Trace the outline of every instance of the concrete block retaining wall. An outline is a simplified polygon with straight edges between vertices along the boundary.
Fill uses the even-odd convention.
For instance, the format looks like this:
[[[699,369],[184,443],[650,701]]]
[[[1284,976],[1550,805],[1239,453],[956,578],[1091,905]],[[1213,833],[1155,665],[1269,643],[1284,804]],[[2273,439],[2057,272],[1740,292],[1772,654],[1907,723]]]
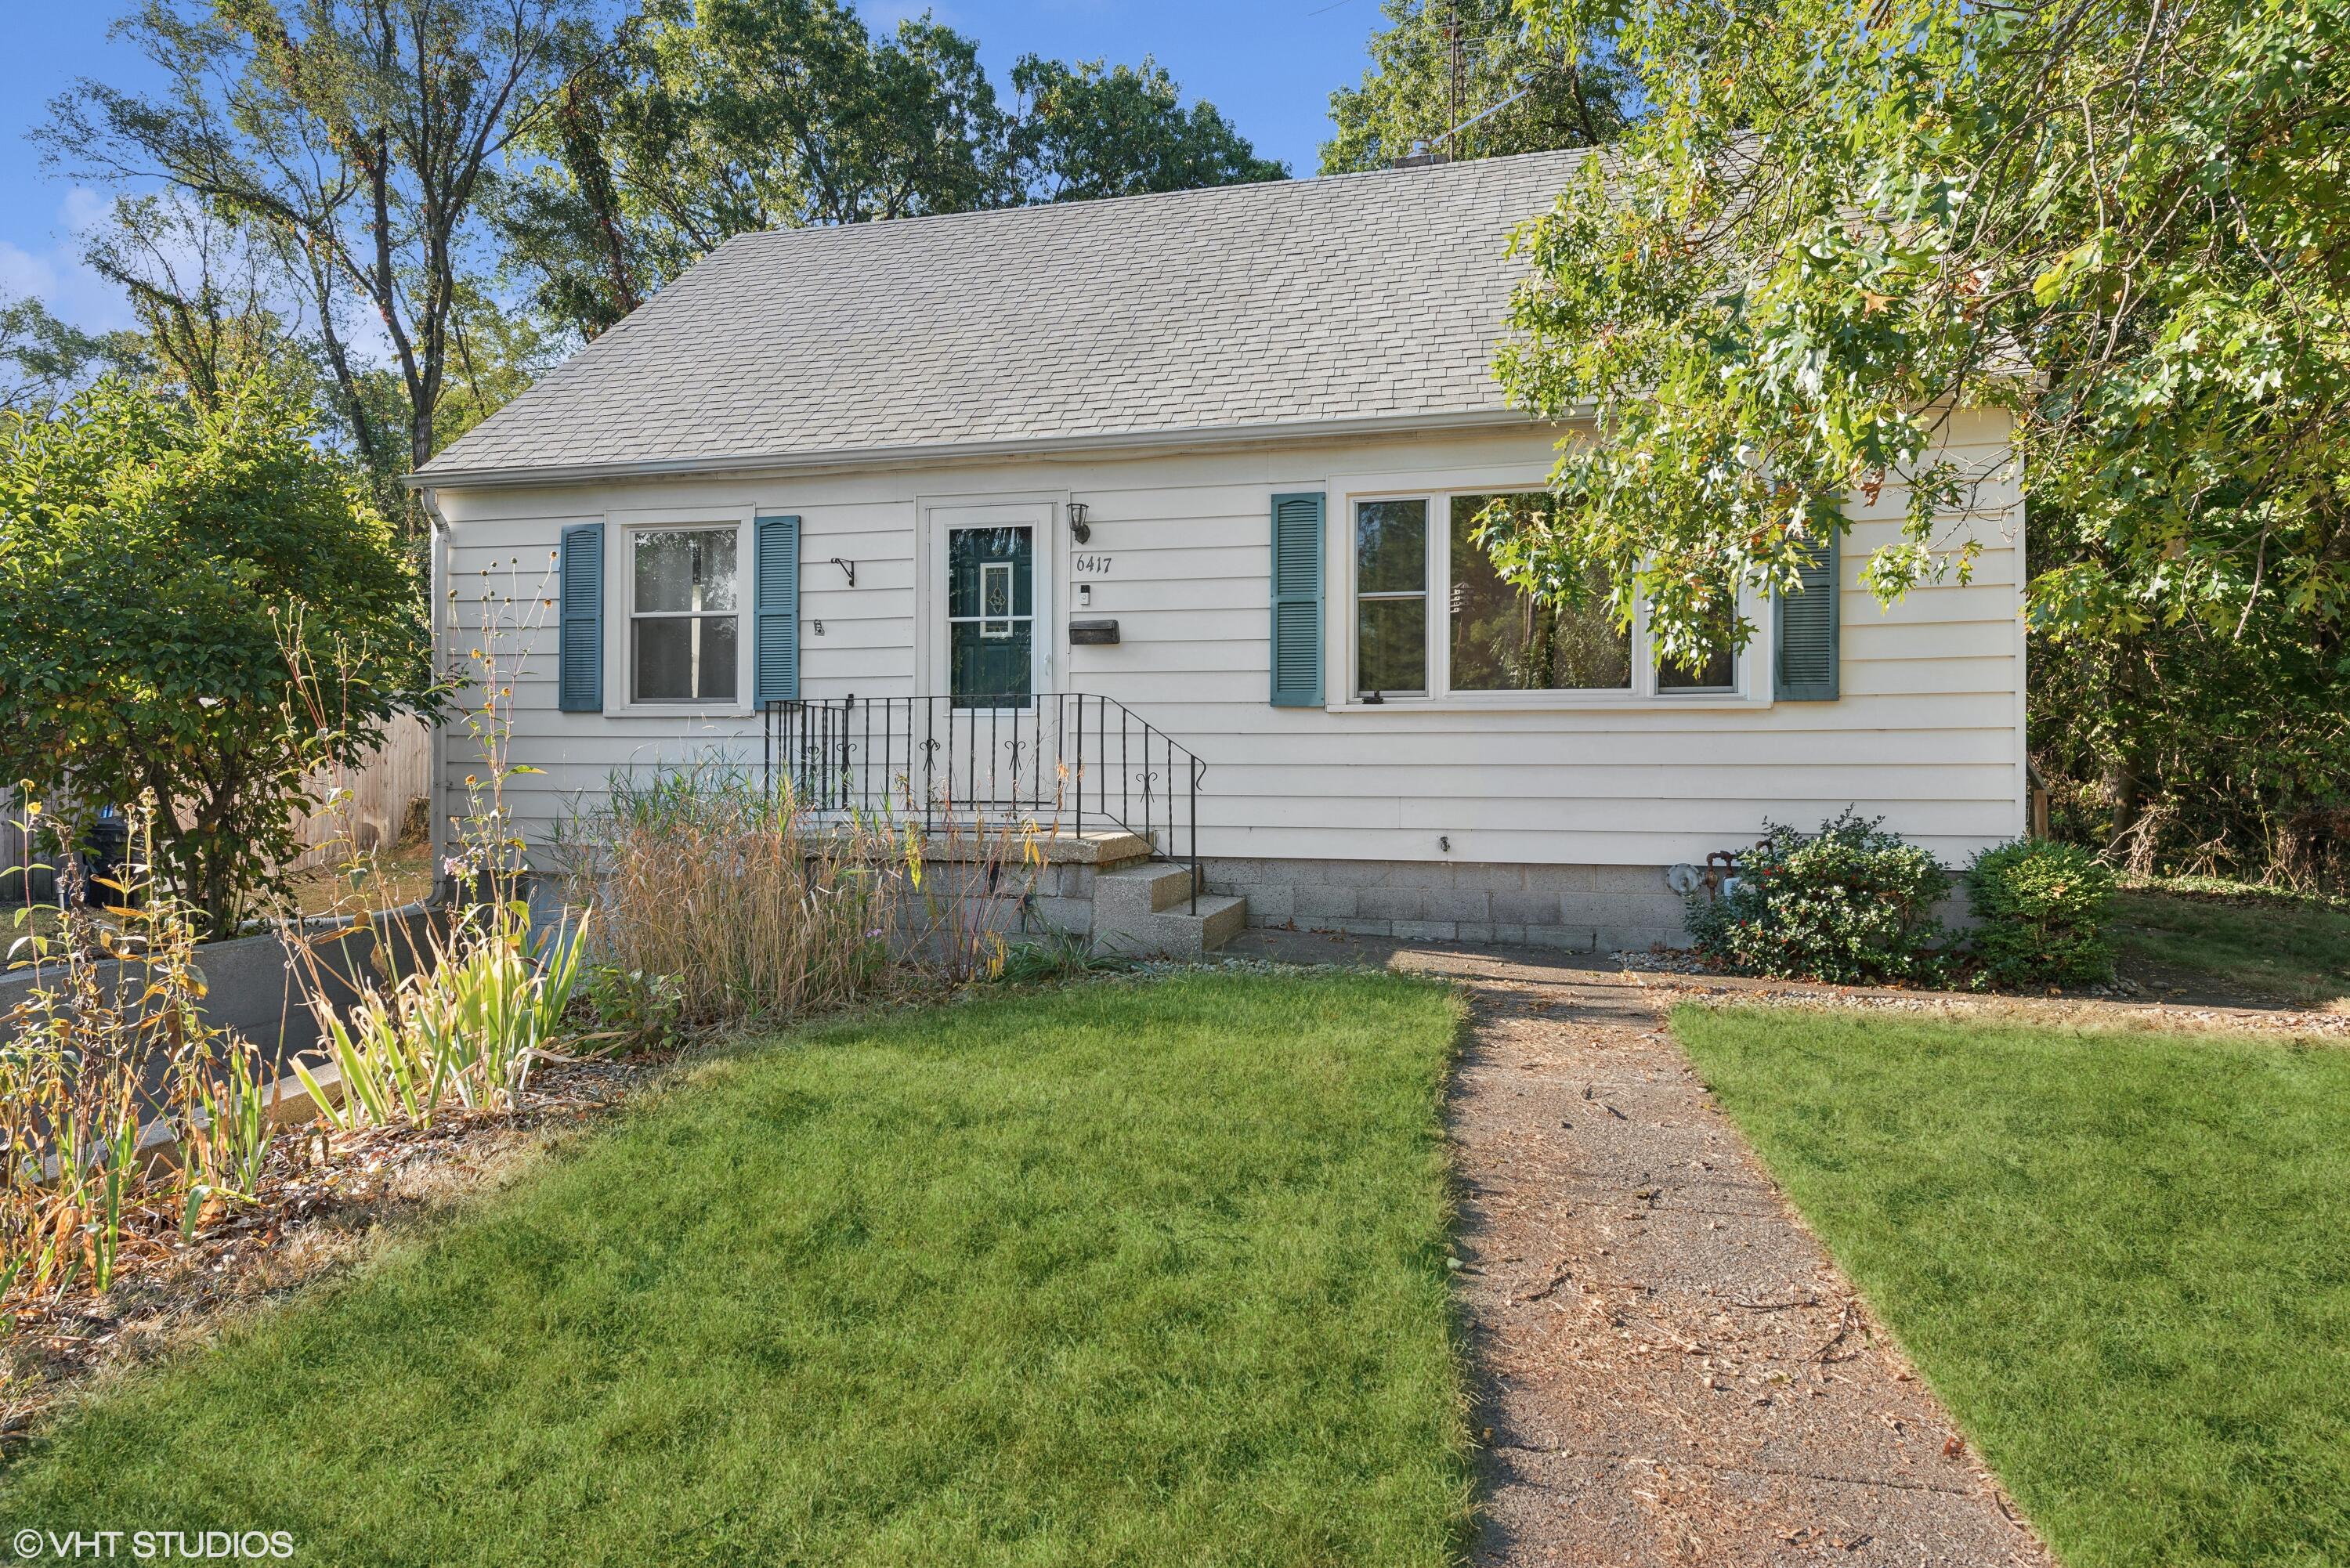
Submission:
[[[203,945],[195,958],[208,992],[200,1010],[209,1023],[232,1030],[258,1045],[273,1068],[317,1044],[318,1031],[295,972],[296,956],[284,937],[270,933]],[[411,906],[379,919],[371,928],[346,927],[338,937],[331,924],[312,924],[306,932],[338,1006],[347,1005],[357,994],[350,979],[370,964],[376,940],[383,939],[394,967],[404,971],[430,948],[425,933],[442,915],[422,906]],[[0,1016],[20,1004],[37,981],[30,968],[0,972]],[[123,965],[102,965],[101,984],[118,984]],[[62,966],[52,964],[43,970],[54,984]]]

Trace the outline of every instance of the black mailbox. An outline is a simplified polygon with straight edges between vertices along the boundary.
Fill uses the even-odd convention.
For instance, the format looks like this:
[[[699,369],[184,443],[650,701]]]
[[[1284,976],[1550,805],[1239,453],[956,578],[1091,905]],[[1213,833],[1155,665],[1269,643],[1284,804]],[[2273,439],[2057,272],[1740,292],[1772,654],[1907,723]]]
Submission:
[[[1068,627],[1071,645],[1116,645],[1120,643],[1119,624],[1116,619],[1073,620]]]

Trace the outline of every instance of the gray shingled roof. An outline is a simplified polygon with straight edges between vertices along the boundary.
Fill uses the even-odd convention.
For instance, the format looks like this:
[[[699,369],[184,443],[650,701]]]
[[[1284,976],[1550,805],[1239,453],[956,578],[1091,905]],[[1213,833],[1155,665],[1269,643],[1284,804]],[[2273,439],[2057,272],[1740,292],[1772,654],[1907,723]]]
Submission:
[[[1510,228],[1547,207],[1585,154],[1560,151],[1415,169],[827,228],[757,233],[734,238],[421,470],[422,482],[561,471],[688,468],[957,448],[979,450],[1293,427],[1440,421],[1504,411],[1489,365],[1519,264],[1503,254]]]

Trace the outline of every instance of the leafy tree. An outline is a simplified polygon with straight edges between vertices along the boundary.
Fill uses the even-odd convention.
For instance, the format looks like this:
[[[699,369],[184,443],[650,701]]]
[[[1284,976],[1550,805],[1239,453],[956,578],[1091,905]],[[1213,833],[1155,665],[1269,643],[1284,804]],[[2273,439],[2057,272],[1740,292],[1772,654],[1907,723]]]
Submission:
[[[79,387],[90,378],[111,369],[137,374],[145,369],[145,347],[133,333],[89,334],[59,319],[36,297],[0,301],[0,363],[13,367],[13,377],[0,384],[0,411],[40,411]]]
[[[1870,554],[1863,576],[1885,598],[1966,569],[2004,521],[1936,522],[1965,505],[1980,475],[1936,451],[1951,409],[1984,404],[2011,411],[2035,532],[2056,541],[2031,584],[2031,623],[2043,638],[2126,647],[2144,633],[2254,646],[2267,637],[2313,676],[2294,704],[2339,699],[2350,598],[2350,3],[2339,0],[2179,7],[2169,0],[1524,0],[1537,39],[1599,37],[1634,67],[1648,113],[1627,132],[1611,187],[1595,164],[1521,240],[1536,275],[1519,295],[1499,373],[1516,400],[1545,414],[1593,410],[1602,436],[1561,460],[1555,526],[1497,531],[1497,558],[1523,582],[1557,578],[1568,562],[1605,565],[1620,614],[1645,592],[1671,653],[1690,657],[1722,608],[1720,573],[1783,587],[1856,491],[1904,501],[1903,539]],[[2126,653],[2111,669],[2125,682],[2144,661]]]
[[[1025,57],[1013,73],[1025,109],[1006,109],[980,64],[974,41],[923,16],[877,37],[845,0],[650,0],[614,48],[568,85],[531,136],[541,164],[504,191],[500,217],[512,273],[528,280],[536,305],[554,323],[592,337],[733,234],[761,229],[860,222],[1280,176],[1209,104],[1182,109],[1176,86],[1159,67],[1068,66]]]
[[[85,238],[85,260],[127,293],[145,330],[123,335],[140,345],[139,365],[200,402],[216,401],[223,389],[265,370],[283,393],[300,397],[317,410],[321,439],[358,460],[385,515],[408,518],[414,506],[402,480],[411,462],[407,444],[386,435],[407,425],[406,390],[395,368],[348,354],[330,318],[322,331],[317,315],[336,308],[330,279],[325,286],[282,232],[177,192],[118,198],[107,221]],[[490,322],[491,353],[475,354],[467,324],[484,315],[477,286],[459,276],[460,308],[451,314],[452,383],[436,408],[436,446],[483,417],[482,393],[492,387],[510,398],[525,380],[503,365],[481,368],[509,336],[502,324]]]
[[[733,234],[769,228],[863,221],[1000,205],[1012,194],[1002,150],[1008,125],[970,39],[923,17],[900,22],[893,35],[877,39],[844,0],[650,0],[608,56],[572,84],[532,139],[546,162],[508,193],[501,213],[514,269],[535,279],[537,304],[554,319],[592,337]]]
[[[2350,885],[2350,670],[2345,670],[2339,638],[2263,595],[2241,637],[2233,626],[2194,616],[2129,629],[2033,633],[2029,659],[2031,752],[2052,793],[2054,827],[2059,834],[2099,846],[2121,867],[2138,876],[2167,870],[2316,887]],[[2042,508],[2033,524],[2052,536],[2033,544],[2034,559],[2066,560],[2074,551],[2065,530],[2044,526],[2052,508]]]
[[[1095,199],[1288,178],[1286,166],[1257,156],[1253,148],[1212,105],[1201,101],[1184,110],[1178,87],[1167,71],[1147,57],[1139,67],[1095,61],[1066,64],[1031,54],[1015,62],[1011,80],[1029,107],[1012,131],[1010,151],[1030,200],[1044,202]]]
[[[0,640],[0,777],[30,782],[30,794],[81,815],[152,789],[161,808],[155,826],[167,877],[225,932],[276,882],[292,852],[305,772],[321,763],[359,762],[394,711],[423,706],[429,671],[423,607],[412,565],[345,466],[317,446],[314,419],[303,401],[264,379],[227,384],[209,405],[109,377],[58,407],[52,417],[0,414],[0,600],[10,605],[8,635]],[[341,722],[323,735],[299,717],[289,649],[309,669],[334,673]]]
[[[521,394],[558,360],[565,344],[548,333],[537,317],[491,296],[475,280],[461,278],[451,319],[451,369],[448,386],[436,410],[435,446],[445,446]]]
[[[223,216],[256,223],[280,238],[313,295],[316,329],[363,461],[380,472],[424,462],[432,453],[476,213],[502,158],[588,57],[596,40],[589,0],[148,0],[120,26],[167,82],[157,97],[136,95],[86,79],[56,101],[42,137],[53,161],[91,177],[120,182],[160,181]],[[387,344],[404,399],[398,423],[386,425],[362,388],[366,363],[353,349],[351,309],[364,310]]]
[[[147,351],[157,370],[201,402],[215,401],[224,388],[299,352],[273,306],[272,283],[278,270],[265,236],[199,203],[150,195],[119,198],[107,222],[88,237],[84,256],[95,271],[125,291],[144,328]]]
[[[1428,144],[1458,159],[1606,144],[1624,129],[1630,83],[1600,40],[1579,52],[1528,36],[1511,0],[1385,0],[1387,25],[1368,43],[1374,63],[1358,87],[1335,91],[1330,103],[1337,134],[1321,149],[1323,173],[1378,170]]]

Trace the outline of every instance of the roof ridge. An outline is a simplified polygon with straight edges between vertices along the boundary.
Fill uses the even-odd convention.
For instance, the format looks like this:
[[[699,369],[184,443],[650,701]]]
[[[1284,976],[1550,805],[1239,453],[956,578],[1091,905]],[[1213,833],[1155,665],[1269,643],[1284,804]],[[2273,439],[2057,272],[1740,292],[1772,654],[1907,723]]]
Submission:
[[[1430,180],[1543,160],[1578,161],[1607,154],[1605,146],[1536,151],[1399,168],[1395,167],[1190,187],[1178,190],[1035,202],[838,223],[816,223],[742,231],[722,241],[708,255],[739,244],[789,240],[819,234],[899,232],[922,225],[1043,218],[1046,214],[1094,211],[1115,205],[1170,202],[1190,200],[1242,199],[1273,193],[1297,193],[1371,180]]]

